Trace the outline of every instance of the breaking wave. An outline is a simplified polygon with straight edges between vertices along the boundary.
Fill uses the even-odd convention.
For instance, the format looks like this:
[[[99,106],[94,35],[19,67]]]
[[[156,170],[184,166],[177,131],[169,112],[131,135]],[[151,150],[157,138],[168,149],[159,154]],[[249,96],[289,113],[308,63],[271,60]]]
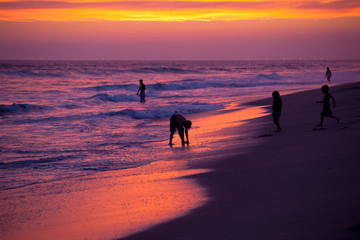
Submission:
[[[138,100],[138,98],[137,96],[120,94],[118,95],[111,96],[107,94],[98,94],[91,97],[90,98],[90,99],[94,99],[99,100],[103,102],[133,102]]]
[[[25,160],[9,162],[0,162],[0,169],[10,168],[29,167],[34,167],[39,168],[39,164],[43,165],[55,163],[65,160],[67,158],[72,157],[70,156],[60,156],[56,157],[42,158],[39,159]]]
[[[122,85],[99,85],[97,86],[84,88],[84,90],[102,91],[117,90],[123,90],[121,89],[128,90],[132,90],[137,88],[138,86],[139,85],[131,84],[124,84]]]
[[[292,83],[284,82],[268,81],[264,82],[248,80],[249,81],[243,81],[240,83],[235,82],[216,81],[212,81],[200,79],[186,79],[179,81],[175,81],[167,83],[161,83],[159,82],[151,84],[146,84],[146,89],[154,91],[166,91],[189,90],[197,89],[214,88],[242,88],[263,86],[291,84]],[[118,90],[130,90],[132,91],[137,89],[139,85],[133,84],[129,84],[125,85],[102,85],[91,87],[86,88],[85,90],[103,91]],[[273,74],[265,75],[262,74],[257,76],[256,78],[270,80],[279,80],[284,78],[274,72]],[[299,82],[296,83],[299,84]]]
[[[193,70],[188,70],[180,68],[168,67],[148,67],[144,68],[130,70],[133,72],[136,73],[147,73],[151,72],[160,73],[193,73],[197,72]]]
[[[19,70],[17,71],[0,71],[0,74],[10,76],[23,77],[42,78],[62,78],[66,76],[62,73],[46,72],[38,72],[27,70]]]
[[[280,80],[284,78],[280,76],[280,75],[276,73],[273,73],[269,74],[261,74],[256,77],[261,78],[269,80]]]
[[[169,117],[174,113],[174,107],[172,106],[167,106],[169,107],[164,107],[156,109],[138,110],[130,109],[126,109],[118,111],[114,111],[106,113],[100,115],[113,116],[126,116],[135,119],[158,119],[162,118]],[[177,110],[184,114],[200,113],[201,112],[212,111],[222,109],[225,107],[222,105],[210,105],[203,103],[191,103],[193,104],[188,104],[180,106],[179,106],[175,109]]]
[[[53,108],[47,106],[47,107],[35,105],[27,104],[18,104],[14,103],[11,105],[0,105],[0,115],[2,115],[14,113],[23,113],[33,111],[42,110],[47,109],[48,110]]]

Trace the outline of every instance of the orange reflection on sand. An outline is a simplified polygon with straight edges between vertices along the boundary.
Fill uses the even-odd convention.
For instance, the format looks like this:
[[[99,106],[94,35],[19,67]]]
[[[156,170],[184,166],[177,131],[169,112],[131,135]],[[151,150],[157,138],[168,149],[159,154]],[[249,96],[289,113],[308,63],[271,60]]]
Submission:
[[[158,162],[143,167],[121,171],[129,176],[118,176],[119,172],[110,172],[93,176],[59,182],[43,184],[25,188],[9,190],[1,193],[1,201],[0,216],[2,237],[9,240],[14,239],[112,239],[122,237],[187,213],[191,210],[201,205],[207,200],[204,190],[198,188],[191,180],[181,177],[206,171],[207,170],[179,170],[179,162]]]
[[[195,125],[200,127],[192,129],[192,135],[199,136],[206,135],[210,133],[215,133],[219,131],[224,129],[238,126],[244,124],[246,120],[252,119],[264,116],[268,114],[263,107],[248,107],[248,108],[232,111],[234,110],[224,110],[229,112],[227,112],[202,118],[196,120],[196,124]],[[233,107],[228,107],[231,109]]]
[[[207,150],[218,149],[222,146],[222,142],[231,140],[240,136],[244,136],[247,132],[247,128],[241,128],[241,125],[245,124],[247,120],[261,117],[269,114],[263,106],[249,107],[242,109],[235,105],[227,107],[225,110],[218,112],[218,111],[212,114],[206,113],[195,114],[191,116],[184,116],[191,120],[193,124],[191,129],[189,131],[189,136],[191,153],[207,151]],[[179,143],[179,138],[176,134],[173,141],[176,146],[181,146]]]

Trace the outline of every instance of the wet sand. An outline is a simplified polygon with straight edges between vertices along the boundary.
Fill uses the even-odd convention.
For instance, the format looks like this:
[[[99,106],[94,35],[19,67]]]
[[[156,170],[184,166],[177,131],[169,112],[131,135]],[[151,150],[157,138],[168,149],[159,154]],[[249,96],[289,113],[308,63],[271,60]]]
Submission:
[[[238,133],[229,131],[235,127],[241,127],[245,119],[263,116],[266,112],[260,107],[251,107],[236,111],[234,106],[218,114],[197,114],[191,116],[195,123],[190,134],[191,146],[181,147],[178,135],[174,140],[175,145],[171,148],[167,145],[168,141],[143,144],[144,150],[154,147],[160,151],[158,155],[148,155],[143,166],[116,171],[100,172],[84,176],[53,181],[4,190],[0,192],[0,225],[1,239],[8,240],[26,239],[30,240],[47,239],[55,240],[66,239],[70,240],[87,239],[115,239],[130,235],[181,216],[188,215],[190,211],[206,204],[209,200],[207,189],[197,184],[194,178],[186,176],[192,176],[213,170],[200,167],[191,167],[190,163],[209,162],[217,159],[219,155],[224,156],[224,150],[230,148],[234,138],[247,136],[252,130],[244,129]],[[168,119],[161,119],[156,123],[162,126],[168,126]],[[248,146],[250,141],[243,141],[243,147]],[[237,151],[230,151],[227,155],[233,155]],[[164,159],[152,159],[159,156]]]
[[[314,102],[324,97],[319,89],[283,96],[283,113],[280,119],[283,130],[279,133],[274,133],[275,128],[270,115],[259,118],[246,125],[253,130],[249,139],[258,141],[256,145],[247,146],[246,151],[240,151],[236,147],[237,142],[245,139],[232,140],[231,144],[223,151],[225,158],[220,152],[208,156],[212,161],[191,162],[191,168],[205,168],[213,171],[190,176],[207,190],[208,202],[185,216],[178,218],[123,239],[129,240],[142,239],[166,240],[211,239],[300,239],[328,239],[360,239],[360,149],[359,145],[360,127],[360,82],[335,86],[330,86],[330,91],[336,99],[337,107],[332,109],[334,115],[342,118],[339,125],[335,119],[325,118],[324,127],[318,127],[322,105]],[[250,105],[272,105],[272,98],[250,103]]]
[[[198,188],[192,180],[180,177],[208,171],[204,169],[192,169],[186,170],[182,162],[167,161],[169,162],[155,162],[137,169],[131,169],[101,173],[88,176],[41,184],[37,184],[30,186],[2,191],[0,195],[1,202],[0,211],[0,224],[1,239],[13,240],[22,239],[90,239],[112,239],[128,235],[148,228],[157,223],[165,222],[175,217],[187,214],[189,210],[200,206],[207,200],[204,189]]]
[[[224,110],[220,115],[200,114],[190,116],[194,123],[190,133],[191,147],[180,148],[178,136],[167,161],[157,161],[138,168],[100,173],[88,176],[1,191],[0,224],[1,239],[115,239],[130,235],[124,239],[350,239],[360,239],[360,176],[359,151],[360,115],[360,83],[330,88],[337,101],[337,107],[332,111],[342,119],[339,125],[332,119],[325,119],[323,128],[315,127],[320,119],[321,105],[314,102],[323,98],[320,90],[310,91],[283,96],[284,107],[281,121],[283,129],[282,133],[275,133],[271,117],[261,106],[272,104],[271,98],[251,103],[241,111]],[[166,142],[162,142],[163,148],[169,150]],[[168,125],[168,119],[158,123]],[[246,120],[249,116],[257,119]]]

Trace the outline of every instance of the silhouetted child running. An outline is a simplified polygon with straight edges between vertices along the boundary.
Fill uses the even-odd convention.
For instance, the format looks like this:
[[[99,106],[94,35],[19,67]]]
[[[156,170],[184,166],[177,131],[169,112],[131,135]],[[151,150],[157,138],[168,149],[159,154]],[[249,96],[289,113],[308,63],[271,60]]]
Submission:
[[[138,96],[140,92],[140,102],[145,102],[145,92],[146,88],[145,84],[144,84],[142,79],[140,79],[139,82],[140,85],[138,91],[137,90],[137,94]]]
[[[272,94],[274,101],[273,100],[272,111],[273,121],[275,124],[277,128],[278,129],[274,132],[279,132],[281,131],[280,122],[279,124],[279,119],[281,115],[282,103],[282,99],[281,101],[280,95],[278,91],[274,91]]]
[[[329,93],[329,89],[328,85],[323,85],[321,88],[321,90],[324,94],[324,100],[322,101],[317,101],[317,103],[323,103],[323,108],[321,114],[321,119],[320,124],[317,125],[319,126],[323,126],[324,117],[326,116],[329,117],[333,118],[337,120],[337,124],[341,120],[337,117],[332,115],[332,112],[330,106],[330,100],[331,98],[333,102],[333,106],[335,109],[336,105],[335,100],[333,96]]]
[[[177,128],[180,138],[181,138],[182,146],[185,146],[185,143],[188,144],[189,146],[188,130],[189,129],[191,128],[192,122],[188,120],[186,120],[184,116],[180,114],[175,111],[173,115],[171,116],[170,121],[170,135],[169,144],[170,146],[174,145],[172,143],[173,136]],[[184,137],[184,133],[185,131],[186,138],[186,142],[185,142]]]

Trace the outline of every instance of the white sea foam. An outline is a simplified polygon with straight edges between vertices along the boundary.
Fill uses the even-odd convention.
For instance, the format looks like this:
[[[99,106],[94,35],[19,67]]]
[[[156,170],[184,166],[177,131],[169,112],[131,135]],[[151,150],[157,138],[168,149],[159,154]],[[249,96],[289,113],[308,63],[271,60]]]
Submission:
[[[109,94],[105,94],[105,93],[103,94],[98,94],[94,96],[90,97],[90,99],[96,99],[100,100],[104,102],[132,102],[137,101],[137,97],[133,95],[125,95],[121,94],[110,96]]]

